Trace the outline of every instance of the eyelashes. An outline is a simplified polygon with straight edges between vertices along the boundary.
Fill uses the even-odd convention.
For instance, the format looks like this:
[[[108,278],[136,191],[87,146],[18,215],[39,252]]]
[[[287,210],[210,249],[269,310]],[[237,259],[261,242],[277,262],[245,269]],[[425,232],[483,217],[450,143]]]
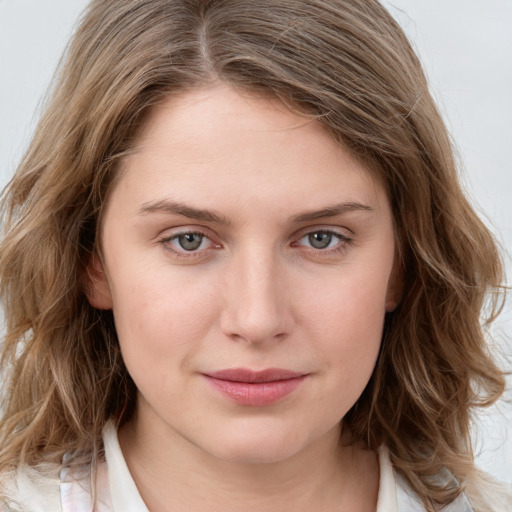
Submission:
[[[301,246],[301,240],[304,247],[306,242],[310,248],[324,252],[350,242],[351,240],[347,235],[333,230],[323,229],[309,232],[298,239],[296,242],[292,243],[292,246],[296,247]]]
[[[201,233],[197,232],[188,232],[179,234],[171,238],[169,242],[177,246],[182,250],[187,252],[196,251],[200,249],[205,249],[206,243],[209,239]]]
[[[222,245],[212,240],[208,235],[201,231],[197,230],[185,230],[173,233],[158,240],[158,243],[162,245],[166,251],[179,258],[187,258],[191,259],[207,257],[212,251],[222,249]],[[326,256],[341,252],[347,249],[352,242],[352,238],[340,230],[321,228],[304,231],[290,243],[290,247],[298,248],[302,248],[310,254],[321,256]]]
[[[177,257],[190,258],[197,258],[205,255],[205,253],[215,249],[221,249],[222,246],[213,242],[207,235],[199,231],[182,231],[160,239],[159,242],[165,249]]]

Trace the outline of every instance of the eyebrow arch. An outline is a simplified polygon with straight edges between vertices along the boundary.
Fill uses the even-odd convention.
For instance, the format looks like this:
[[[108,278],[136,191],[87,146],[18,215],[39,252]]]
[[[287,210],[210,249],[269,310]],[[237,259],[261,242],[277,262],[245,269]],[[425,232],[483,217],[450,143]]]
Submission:
[[[165,199],[160,201],[145,203],[143,204],[138,213],[142,215],[153,213],[163,213],[177,215],[200,221],[216,223],[226,225],[230,224],[229,220],[221,215],[209,210],[195,208],[179,202],[176,202]]]
[[[315,211],[308,212],[298,215],[292,218],[292,222],[296,223],[312,221],[319,219],[332,217],[354,211],[373,211],[373,208],[364,204],[356,202],[344,202]]]
[[[179,202],[164,199],[159,201],[144,203],[137,214],[142,215],[153,213],[161,213],[177,215],[200,221],[229,225],[230,223],[229,219],[213,211],[195,208]],[[345,213],[355,211],[374,211],[371,207],[362,203],[352,202],[345,202],[334,205],[319,210],[305,213],[292,217],[291,222],[296,223],[306,222],[324,218],[333,217]]]

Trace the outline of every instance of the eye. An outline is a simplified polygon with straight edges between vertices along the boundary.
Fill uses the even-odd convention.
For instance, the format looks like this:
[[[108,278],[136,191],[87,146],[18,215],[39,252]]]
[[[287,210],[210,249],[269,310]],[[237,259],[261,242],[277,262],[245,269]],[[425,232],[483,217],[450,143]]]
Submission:
[[[191,256],[203,254],[209,249],[221,247],[216,244],[202,232],[190,231],[184,231],[169,235],[159,241],[165,248],[167,250],[173,253],[177,256]]]
[[[339,232],[331,230],[316,230],[306,234],[297,240],[294,245],[303,246],[317,250],[321,250],[341,248],[347,243],[351,241],[349,237]]]
[[[307,237],[308,242],[313,248],[318,249],[323,249],[328,248],[331,244],[334,238],[333,233],[327,232],[313,232],[315,233],[310,233]]]
[[[206,238],[203,234],[199,233],[190,232],[188,233],[184,233],[177,235],[171,239],[171,243],[183,250],[188,251],[194,251],[204,247],[202,246]]]

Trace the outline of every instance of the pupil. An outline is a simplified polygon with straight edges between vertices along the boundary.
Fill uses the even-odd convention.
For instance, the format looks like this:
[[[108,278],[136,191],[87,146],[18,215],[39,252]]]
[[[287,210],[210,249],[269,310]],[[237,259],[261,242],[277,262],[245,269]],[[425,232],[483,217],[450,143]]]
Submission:
[[[309,235],[309,241],[312,247],[318,249],[322,249],[328,247],[331,242],[332,238],[332,234],[323,232],[317,232]]]
[[[187,234],[179,235],[178,240],[179,244],[184,250],[191,251],[199,248],[202,242],[203,237],[201,234],[193,233],[185,233]]]

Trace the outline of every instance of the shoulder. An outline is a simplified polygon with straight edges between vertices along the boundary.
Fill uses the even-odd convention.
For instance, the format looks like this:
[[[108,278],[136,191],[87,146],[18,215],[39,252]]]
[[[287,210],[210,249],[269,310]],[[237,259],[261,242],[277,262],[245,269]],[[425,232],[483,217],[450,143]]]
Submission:
[[[3,477],[0,483],[0,512],[74,512],[78,510],[98,510],[109,511],[108,500],[108,488],[105,492],[107,478],[105,463],[99,463],[94,473],[91,464],[82,465],[71,469],[59,466],[29,467],[21,467],[11,474]],[[93,472],[100,480],[95,486],[103,500],[95,509],[93,503],[92,480]]]
[[[475,471],[474,475],[465,482],[464,486],[464,490],[454,501],[443,508],[443,512],[512,512],[512,488],[501,483],[494,479],[489,475],[479,471]],[[420,499],[401,476],[395,473],[397,503],[399,512],[424,512],[424,507]]]
[[[512,489],[508,488],[483,472],[476,471],[467,480],[464,485],[464,491],[454,501],[443,508],[443,512],[507,512],[512,511]],[[382,446],[379,451],[379,460],[381,472],[381,488],[379,492],[379,505],[382,500],[381,508],[377,507],[378,512],[392,510],[399,512],[425,512],[425,507],[419,497],[400,474],[396,472],[390,460],[388,450]]]
[[[475,512],[507,512],[512,511],[512,486],[504,484],[483,471],[475,470],[466,483],[465,488],[465,493],[473,506]]]
[[[17,471],[6,475],[2,475],[1,490],[0,512],[61,512],[60,487],[59,467],[50,467],[37,469],[29,467],[20,467]]]
[[[413,491],[405,480],[400,475],[396,475],[396,480],[397,508],[398,512],[425,512],[425,507],[418,495]],[[484,512],[479,509],[473,508],[473,506],[470,502],[466,493],[461,493],[456,499],[443,508],[443,512]],[[505,512],[505,510],[496,510],[496,512]],[[491,512],[491,509],[485,512]]]

